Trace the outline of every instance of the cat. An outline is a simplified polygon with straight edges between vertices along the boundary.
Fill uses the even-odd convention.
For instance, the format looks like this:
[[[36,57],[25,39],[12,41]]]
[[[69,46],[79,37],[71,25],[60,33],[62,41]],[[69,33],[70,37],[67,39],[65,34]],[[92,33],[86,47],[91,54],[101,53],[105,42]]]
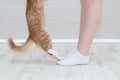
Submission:
[[[26,50],[26,49],[30,47],[30,46],[33,42],[38,46],[47,52],[56,57],[58,57],[58,55],[57,51],[53,50],[52,42],[49,34],[47,31],[47,29],[46,31],[44,27],[45,23],[45,17],[44,8],[44,4],[45,0],[27,0],[26,11],[26,20],[28,25],[29,35],[26,41],[23,45],[19,46],[16,46],[14,43],[12,38],[9,38],[8,41],[10,48],[14,51],[18,52],[22,52]]]

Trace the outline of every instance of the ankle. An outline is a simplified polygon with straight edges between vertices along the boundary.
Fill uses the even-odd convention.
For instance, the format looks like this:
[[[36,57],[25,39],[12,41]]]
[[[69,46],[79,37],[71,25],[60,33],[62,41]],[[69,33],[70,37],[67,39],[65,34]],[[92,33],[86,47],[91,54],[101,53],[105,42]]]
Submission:
[[[78,52],[82,54],[84,56],[89,56],[88,52],[86,52],[80,49],[76,48]]]

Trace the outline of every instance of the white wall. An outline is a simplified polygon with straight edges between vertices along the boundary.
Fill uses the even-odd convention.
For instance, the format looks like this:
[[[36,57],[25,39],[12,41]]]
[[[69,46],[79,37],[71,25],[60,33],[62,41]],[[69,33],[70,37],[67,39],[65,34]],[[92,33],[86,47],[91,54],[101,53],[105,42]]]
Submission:
[[[80,15],[80,0],[48,0],[46,3],[46,14],[47,16],[46,27],[50,34],[53,39],[77,39],[78,37],[79,28],[80,20],[79,21]],[[28,32],[26,23],[25,14],[25,10],[26,0],[1,0],[0,3],[0,39],[4,39],[10,36],[14,38],[21,39],[25,38],[28,36]],[[98,31],[95,37],[96,38],[104,39],[102,38],[111,39],[119,39],[120,37],[120,4],[120,0],[103,0],[103,12],[102,21]]]

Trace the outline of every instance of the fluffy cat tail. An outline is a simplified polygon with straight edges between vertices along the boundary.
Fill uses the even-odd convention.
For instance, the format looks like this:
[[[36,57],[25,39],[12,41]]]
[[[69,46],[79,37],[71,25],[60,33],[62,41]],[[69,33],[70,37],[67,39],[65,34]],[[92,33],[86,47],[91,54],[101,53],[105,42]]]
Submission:
[[[33,42],[30,36],[29,36],[24,44],[20,46],[16,46],[15,43],[14,43],[12,38],[10,38],[8,39],[8,43],[10,47],[10,49],[16,52],[22,52],[29,48],[29,47]]]

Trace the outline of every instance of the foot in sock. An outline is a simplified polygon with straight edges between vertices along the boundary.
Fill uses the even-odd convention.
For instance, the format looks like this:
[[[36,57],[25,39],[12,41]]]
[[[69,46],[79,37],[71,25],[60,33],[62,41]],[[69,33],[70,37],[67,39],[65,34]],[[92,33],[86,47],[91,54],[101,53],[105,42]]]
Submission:
[[[76,49],[75,50],[72,54],[71,52],[71,55],[67,56],[61,60],[56,63],[59,65],[70,66],[75,65],[88,64],[89,62],[89,56],[85,56],[80,52]]]
[[[64,59],[72,55],[76,50],[77,49],[72,50],[71,52],[64,56],[60,58],[60,60]]]

